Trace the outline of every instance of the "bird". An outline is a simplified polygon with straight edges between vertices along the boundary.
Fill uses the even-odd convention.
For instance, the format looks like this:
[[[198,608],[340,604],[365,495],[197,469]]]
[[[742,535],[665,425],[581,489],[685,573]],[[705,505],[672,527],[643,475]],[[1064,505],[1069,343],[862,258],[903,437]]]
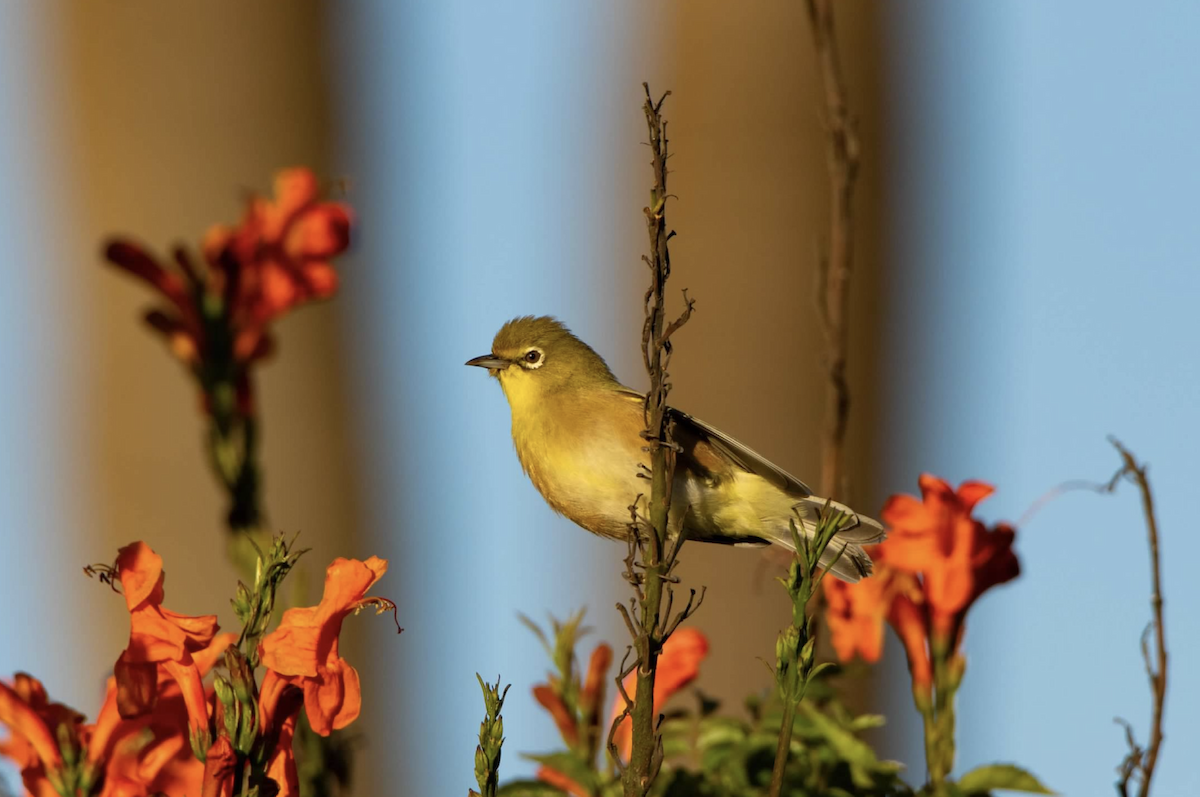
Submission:
[[[620,383],[601,356],[552,316],[522,316],[505,323],[494,337],[490,353],[467,360],[466,365],[484,368],[497,379],[510,406],[512,437],[522,469],[551,508],[586,530],[610,539],[628,540],[632,506],[637,495],[643,511],[649,483],[638,475],[647,473],[651,461],[645,438],[645,395]],[[678,446],[667,535],[686,534],[686,540],[737,546],[781,546],[794,551],[791,524],[811,538],[826,504],[808,486],[731,436],[677,409],[667,408],[672,440]],[[829,508],[845,512],[853,521],[835,535],[821,562],[843,581],[854,582],[871,574],[873,562],[862,546],[881,541],[887,535],[879,522],[830,500]]]

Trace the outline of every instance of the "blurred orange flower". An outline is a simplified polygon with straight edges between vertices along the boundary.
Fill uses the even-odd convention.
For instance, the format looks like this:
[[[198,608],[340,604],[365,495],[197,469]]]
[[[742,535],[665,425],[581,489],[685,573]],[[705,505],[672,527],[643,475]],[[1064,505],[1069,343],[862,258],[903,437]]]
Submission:
[[[971,516],[974,507],[993,492],[993,486],[977,481],[966,481],[956,490],[943,480],[929,474],[922,474],[919,481],[923,497],[921,501],[910,495],[893,495],[885,505],[881,516],[890,527],[888,539],[883,543],[889,565],[897,570],[921,575],[924,596],[929,608],[934,632],[946,638],[957,632],[961,618],[972,601],[989,587],[1015,578],[1019,573],[1019,565],[1011,548],[1014,536],[1011,527],[1002,526],[991,532]]]
[[[591,797],[590,792],[583,786],[564,774],[550,767],[543,765],[538,768],[535,776],[537,780],[550,785],[573,797]]]
[[[194,372],[205,390],[205,411],[212,414],[215,387],[232,387],[239,414],[252,415],[254,401],[247,367],[271,354],[275,346],[269,332],[270,322],[295,306],[311,300],[328,298],[337,291],[337,274],[330,261],[348,247],[351,223],[350,210],[342,204],[319,201],[316,177],[305,167],[283,169],[275,178],[275,201],[252,195],[241,224],[234,228],[216,226],[209,230],[202,245],[204,260],[199,265],[183,246],[172,250],[173,264],[165,265],[136,243],[122,237],[109,240],[103,252],[107,262],[147,283],[167,300],[166,306],[153,308],[144,315],[149,326],[165,338],[172,353]]]
[[[0,723],[8,727],[11,737],[0,743],[0,753],[14,761],[20,771],[23,783],[29,792],[39,797],[59,793],[52,783],[61,781],[62,757],[56,737],[60,727],[65,725],[70,735],[76,736],[83,717],[64,705],[50,702],[42,685],[38,680],[24,673],[17,673],[11,686],[0,681]]]
[[[659,656],[654,688],[654,712],[658,713],[669,698],[697,677],[700,664],[707,655],[709,647],[708,639],[697,629],[690,627],[683,627],[676,630],[665,643]],[[632,746],[632,717],[626,717],[616,731],[613,738],[623,758],[628,759]],[[636,671],[627,676],[623,685],[626,692],[633,698],[636,687]],[[624,697],[618,693],[611,714],[613,719],[625,709]]]
[[[876,662],[881,655],[883,642],[883,627],[893,589],[892,572],[885,568],[880,545],[865,547],[875,564],[874,576],[853,584],[834,578],[821,578],[827,605],[827,620],[833,646],[839,660],[848,662],[857,655],[869,662]]]
[[[342,204],[320,201],[317,180],[308,168],[290,168],[276,175],[274,201],[259,197],[252,198],[242,223],[235,229],[219,226],[211,229],[205,238],[204,251],[211,262],[219,261],[223,251],[231,251],[240,265],[239,306],[244,307],[251,321],[264,324],[299,304],[312,300],[329,298],[337,291],[338,275],[329,261],[348,247],[351,221],[349,209]]]
[[[858,655],[868,661],[877,661],[881,653],[884,619],[894,628],[906,650],[917,700],[927,700],[933,681],[931,639],[936,637],[949,663],[961,671],[961,662],[955,652],[964,631],[965,615],[971,604],[990,587],[1014,579],[1019,573],[1019,563],[1012,548],[1016,532],[1004,523],[990,530],[972,517],[973,508],[994,490],[988,483],[967,481],[956,490],[940,479],[926,473],[920,477],[923,500],[907,495],[892,495],[881,514],[890,528],[887,540],[869,550],[876,566],[875,575],[852,585],[835,579],[822,579],[827,599],[827,619],[837,657],[844,662]]]
[[[612,661],[612,648],[608,645],[602,643],[596,647],[590,658],[588,669],[580,696],[580,705],[584,718],[585,723],[592,724],[598,722],[605,691],[607,673]]]
[[[116,577],[121,583],[131,622],[130,642],[114,666],[117,705],[121,718],[131,718],[146,714],[153,708],[158,697],[160,676],[164,672],[177,683],[186,706],[192,731],[202,741],[208,733],[209,712],[200,672],[192,654],[210,647],[218,629],[216,615],[194,617],[173,612],[162,607],[164,596],[162,559],[142,541],[120,548],[116,568]]]
[[[365,598],[365,593],[387,571],[387,561],[374,556],[365,561],[338,558],[328,567],[322,600],[318,606],[290,609],[285,612],[278,627],[264,638],[260,646],[261,662],[268,670],[262,682],[260,702],[263,723],[280,722],[285,718],[276,717],[276,704],[288,684],[300,687],[304,693],[304,704],[312,729],[322,736],[348,725],[358,717],[361,705],[361,694],[358,672],[338,654],[338,639],[343,621],[347,615],[380,600]]]
[[[574,747],[578,742],[578,731],[576,719],[570,712],[559,694],[548,684],[539,684],[534,686],[532,691],[536,701],[550,713],[561,735],[568,745]]]
[[[910,574],[895,573],[894,577],[903,587],[896,590],[891,599],[887,616],[889,624],[893,627],[905,648],[910,670],[914,692],[923,698],[929,695],[933,673],[928,642],[928,625],[922,594],[914,578]]]

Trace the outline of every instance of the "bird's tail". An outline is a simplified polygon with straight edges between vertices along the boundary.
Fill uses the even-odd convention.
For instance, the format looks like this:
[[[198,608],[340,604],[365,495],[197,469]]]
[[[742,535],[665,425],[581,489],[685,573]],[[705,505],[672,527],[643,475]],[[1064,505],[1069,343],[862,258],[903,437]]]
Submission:
[[[829,568],[832,574],[845,581],[853,583],[872,574],[872,560],[861,546],[881,542],[886,536],[886,532],[878,521],[855,512],[843,504],[830,500],[828,504],[829,511],[840,511],[853,519],[850,525],[837,533],[822,556],[820,562],[821,566]],[[804,533],[810,537],[815,534],[819,517],[826,506],[826,500],[812,496],[800,499],[792,508]],[[775,539],[778,543],[789,549],[795,549],[789,530]]]

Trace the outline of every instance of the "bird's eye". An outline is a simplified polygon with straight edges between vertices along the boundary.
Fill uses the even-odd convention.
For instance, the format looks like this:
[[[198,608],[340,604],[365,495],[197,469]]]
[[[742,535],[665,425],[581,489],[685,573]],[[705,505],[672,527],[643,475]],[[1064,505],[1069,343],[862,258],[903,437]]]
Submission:
[[[536,349],[532,349],[524,355],[524,361],[529,364],[532,365],[539,363],[542,358],[542,352]]]

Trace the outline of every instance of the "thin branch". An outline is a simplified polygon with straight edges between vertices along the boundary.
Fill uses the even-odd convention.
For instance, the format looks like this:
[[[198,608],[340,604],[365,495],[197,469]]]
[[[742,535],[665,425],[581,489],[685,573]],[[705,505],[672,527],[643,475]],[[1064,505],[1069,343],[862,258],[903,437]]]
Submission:
[[[1149,742],[1144,749],[1136,743],[1131,726],[1123,721],[1130,750],[1119,768],[1118,793],[1127,796],[1129,783],[1136,773],[1138,784],[1137,797],[1148,797],[1163,738],[1162,726],[1166,697],[1168,656],[1166,648],[1163,612],[1164,604],[1161,585],[1161,562],[1158,527],[1151,488],[1147,476],[1147,467],[1137,461],[1133,454],[1114,438],[1110,437],[1110,441],[1122,458],[1123,466],[1108,483],[1107,492],[1113,492],[1122,477],[1136,484],[1141,495],[1150,548],[1152,589],[1151,602],[1153,619],[1141,638],[1141,649],[1153,699],[1151,726]],[[1154,648],[1152,652],[1148,639],[1153,630]]]
[[[840,493],[844,477],[844,450],[850,403],[847,376],[850,279],[852,274],[854,230],[853,201],[859,165],[860,150],[855,121],[850,112],[837,43],[833,0],[807,0],[808,14],[823,88],[831,203],[828,237],[828,252],[818,259],[819,285],[821,289],[816,297],[825,345],[826,400],[821,439],[821,496],[831,496]]]
[[[632,717],[632,750],[628,765],[621,771],[626,797],[644,797],[649,791],[662,762],[662,746],[654,716],[653,693],[658,656],[671,632],[698,607],[694,592],[683,610],[672,619],[673,593],[670,585],[679,582],[672,574],[683,535],[670,540],[668,532],[675,461],[679,448],[672,440],[667,401],[670,386],[668,375],[673,335],[689,320],[695,304],[684,294],[685,309],[675,321],[665,321],[665,286],[670,273],[669,239],[675,234],[667,228],[665,214],[670,195],[667,190],[669,147],[666,124],[660,112],[669,92],[655,101],[645,83],[644,111],[648,127],[654,182],[645,212],[651,254],[643,259],[651,271],[651,284],[644,296],[644,320],[642,326],[642,357],[651,383],[644,404],[645,428],[642,434],[650,460],[649,473],[640,467],[637,476],[650,478],[651,486],[645,518],[638,514],[639,495],[630,508],[629,545],[624,576],[634,589],[633,612],[619,608],[633,639],[634,662],[618,676],[618,686],[627,703],[609,731],[609,748],[619,768],[621,762],[612,740],[617,726],[627,716]],[[622,683],[629,672],[636,672],[636,690],[631,702]]]

